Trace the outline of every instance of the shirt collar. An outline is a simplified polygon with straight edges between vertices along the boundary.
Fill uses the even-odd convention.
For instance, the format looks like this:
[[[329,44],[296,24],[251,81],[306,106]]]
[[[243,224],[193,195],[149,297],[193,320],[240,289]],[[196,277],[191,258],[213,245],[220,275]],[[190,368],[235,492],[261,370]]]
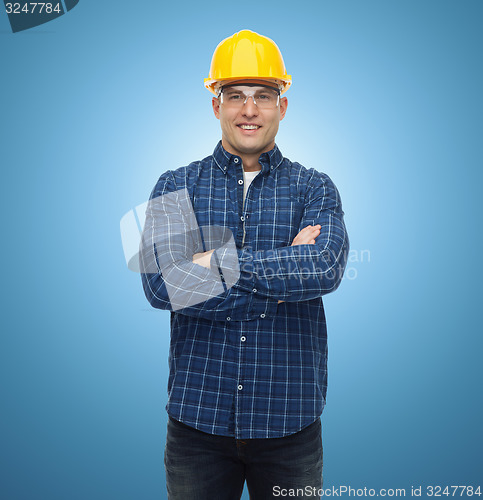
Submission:
[[[214,161],[224,174],[226,173],[229,167],[235,165],[240,164],[242,160],[239,156],[231,154],[224,149],[220,140],[215,149],[213,155]],[[262,173],[267,174],[276,169],[283,161],[283,156],[276,144],[273,149],[260,155],[259,162],[262,167]]]

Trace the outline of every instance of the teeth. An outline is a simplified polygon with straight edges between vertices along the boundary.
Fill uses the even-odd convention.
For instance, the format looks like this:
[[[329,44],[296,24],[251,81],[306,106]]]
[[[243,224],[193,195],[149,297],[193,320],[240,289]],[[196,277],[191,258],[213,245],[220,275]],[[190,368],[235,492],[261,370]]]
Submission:
[[[243,129],[247,130],[251,130],[259,128],[259,126],[255,125],[241,125],[240,127]]]

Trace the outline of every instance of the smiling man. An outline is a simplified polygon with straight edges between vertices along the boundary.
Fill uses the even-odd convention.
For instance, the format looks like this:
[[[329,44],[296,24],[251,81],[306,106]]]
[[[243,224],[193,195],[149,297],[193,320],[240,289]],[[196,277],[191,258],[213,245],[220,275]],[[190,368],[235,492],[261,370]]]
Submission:
[[[274,141],[287,110],[288,100],[283,95],[292,83],[277,45],[268,38],[245,29],[222,41],[215,50],[205,87],[213,93],[212,104],[215,116],[220,120],[222,136],[212,155],[184,167],[163,173],[150,196],[142,242],[141,263],[143,287],[151,306],[172,311],[167,410],[169,415],[165,456],[167,488],[169,500],[239,500],[246,481],[251,500],[264,500],[279,496],[281,491],[296,491],[298,497],[311,496],[322,487],[322,449],[320,416],[325,405],[327,382],[327,334],[322,296],[336,289],[341,281],[349,248],[339,193],[327,175],[284,158]]]

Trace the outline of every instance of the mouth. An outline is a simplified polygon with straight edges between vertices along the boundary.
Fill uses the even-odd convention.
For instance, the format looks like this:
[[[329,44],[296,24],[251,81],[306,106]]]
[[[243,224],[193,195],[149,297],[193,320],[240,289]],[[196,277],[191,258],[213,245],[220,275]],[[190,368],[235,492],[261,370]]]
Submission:
[[[237,127],[244,131],[251,133],[261,128],[261,126],[254,124],[238,124]]]

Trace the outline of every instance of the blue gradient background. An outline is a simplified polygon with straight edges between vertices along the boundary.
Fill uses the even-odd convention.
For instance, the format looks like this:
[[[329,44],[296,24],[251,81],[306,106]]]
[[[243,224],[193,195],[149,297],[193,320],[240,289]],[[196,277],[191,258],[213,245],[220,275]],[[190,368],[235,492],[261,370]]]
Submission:
[[[23,33],[11,34],[6,14],[0,12],[0,163],[2,171],[2,308],[0,412],[0,498],[7,500],[145,500],[166,498],[163,469],[169,314],[151,309],[143,294],[139,276],[126,269],[118,225],[125,212],[146,200],[159,174],[210,154],[220,136],[219,123],[212,114],[209,94],[202,86],[217,42],[245,27],[263,33],[277,41],[294,82],[287,95],[290,105],[276,141],[286,157],[328,173],[340,189],[353,251],[350,273],[337,292],[325,300],[329,332],[329,392],[323,417],[324,487],[408,488],[420,485],[483,484],[482,423],[481,233],[483,40],[481,0],[340,0],[227,4],[93,1],[82,0],[74,10],[54,21]]]

